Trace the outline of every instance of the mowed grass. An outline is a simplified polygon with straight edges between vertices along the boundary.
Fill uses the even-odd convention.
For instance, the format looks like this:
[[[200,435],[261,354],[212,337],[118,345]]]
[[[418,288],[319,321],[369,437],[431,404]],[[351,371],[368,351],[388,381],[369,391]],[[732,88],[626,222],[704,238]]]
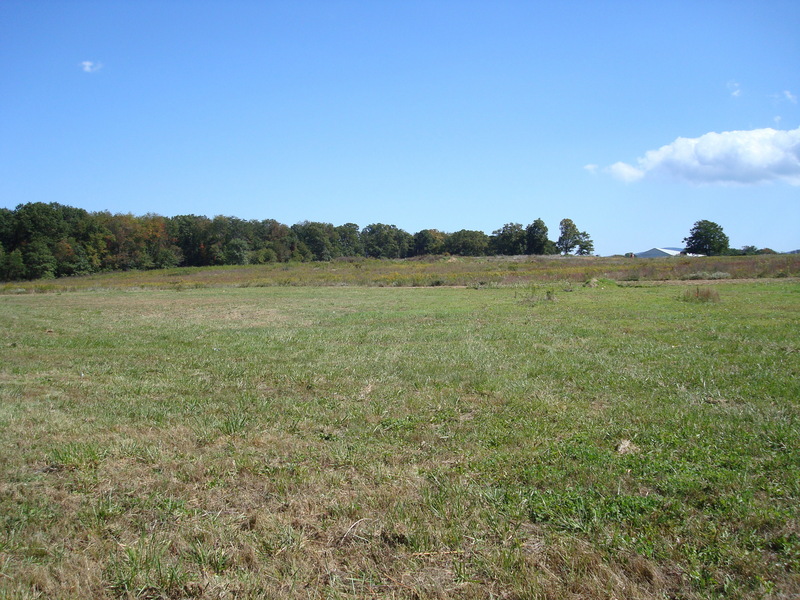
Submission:
[[[199,289],[179,291],[106,291],[0,296],[0,598],[793,598],[800,594],[800,290],[798,282],[716,283],[719,302],[684,302],[684,288],[672,286],[622,287],[603,281],[596,287],[562,284],[524,288],[387,288],[287,287]]]

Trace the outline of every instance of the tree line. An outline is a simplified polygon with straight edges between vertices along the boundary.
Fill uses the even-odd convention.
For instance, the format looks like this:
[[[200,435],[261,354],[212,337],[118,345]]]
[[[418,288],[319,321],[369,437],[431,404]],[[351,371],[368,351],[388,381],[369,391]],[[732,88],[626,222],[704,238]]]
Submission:
[[[712,256],[727,255],[731,256],[765,254],[778,254],[774,250],[767,248],[758,248],[752,245],[743,246],[740,250],[731,248],[729,244],[729,239],[720,225],[712,221],[705,220],[696,221],[690,232],[689,236],[683,239],[686,253]]]
[[[543,220],[537,219],[526,227],[518,223],[509,223],[489,235],[481,231],[464,230],[448,233],[433,229],[425,229],[413,235],[393,225],[377,223],[361,228],[353,223],[336,226],[329,223],[306,221],[289,226],[274,220],[247,220],[226,216],[207,217],[189,214],[168,217],[152,214],[140,216],[94,212],[59,204],[38,202],[18,205],[14,210],[0,207],[0,280],[17,280],[89,274],[102,271],[164,268],[181,266],[241,265],[296,261],[326,261],[342,257],[395,258],[443,254],[469,256],[537,254],[590,254],[594,251],[592,239],[569,219],[560,221],[559,238],[554,241],[548,238],[548,229]]]

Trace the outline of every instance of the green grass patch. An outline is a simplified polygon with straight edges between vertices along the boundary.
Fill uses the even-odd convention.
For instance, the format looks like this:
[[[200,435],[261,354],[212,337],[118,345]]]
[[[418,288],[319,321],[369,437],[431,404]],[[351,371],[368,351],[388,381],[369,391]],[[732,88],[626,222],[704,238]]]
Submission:
[[[800,591],[800,290],[796,281],[713,282],[722,303],[678,302],[675,285],[624,285],[583,273],[579,279],[492,282],[464,287],[255,285],[87,291],[0,295],[0,597],[93,598],[734,598],[791,597]]]

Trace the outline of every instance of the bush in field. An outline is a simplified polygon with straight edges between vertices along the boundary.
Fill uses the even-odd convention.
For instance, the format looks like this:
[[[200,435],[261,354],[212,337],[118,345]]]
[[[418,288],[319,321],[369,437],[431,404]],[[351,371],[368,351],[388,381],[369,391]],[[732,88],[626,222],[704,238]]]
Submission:
[[[731,274],[727,272],[718,271],[712,272],[701,271],[685,275],[682,279],[687,280],[708,280],[727,279],[731,278]]]
[[[716,303],[720,301],[719,293],[715,290],[710,288],[702,288],[698,286],[698,287],[694,289],[686,290],[680,299],[685,302],[700,303],[707,303],[711,302]]]

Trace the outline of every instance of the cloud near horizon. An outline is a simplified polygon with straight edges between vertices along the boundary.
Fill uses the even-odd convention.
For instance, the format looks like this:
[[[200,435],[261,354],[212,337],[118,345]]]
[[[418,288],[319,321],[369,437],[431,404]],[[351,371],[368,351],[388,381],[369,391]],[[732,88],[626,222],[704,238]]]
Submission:
[[[740,184],[747,185],[775,181],[782,181],[794,186],[800,186],[800,127],[793,130],[777,130],[770,128],[717,133],[712,131],[697,138],[678,138],[673,142],[658,149],[648,151],[633,165],[619,161],[602,170],[622,181],[633,182],[648,178],[663,178],[680,180],[695,184]]]

